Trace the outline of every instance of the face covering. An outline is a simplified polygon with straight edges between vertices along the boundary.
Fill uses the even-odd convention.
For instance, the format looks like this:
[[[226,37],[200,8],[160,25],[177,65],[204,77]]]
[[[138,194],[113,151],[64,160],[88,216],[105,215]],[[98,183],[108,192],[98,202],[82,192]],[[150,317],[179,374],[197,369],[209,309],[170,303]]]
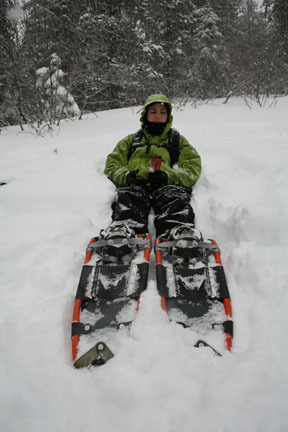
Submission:
[[[161,135],[164,131],[165,128],[167,124],[167,122],[165,123],[156,123],[150,122],[147,120],[146,120],[144,125],[144,129],[151,135],[154,136]]]

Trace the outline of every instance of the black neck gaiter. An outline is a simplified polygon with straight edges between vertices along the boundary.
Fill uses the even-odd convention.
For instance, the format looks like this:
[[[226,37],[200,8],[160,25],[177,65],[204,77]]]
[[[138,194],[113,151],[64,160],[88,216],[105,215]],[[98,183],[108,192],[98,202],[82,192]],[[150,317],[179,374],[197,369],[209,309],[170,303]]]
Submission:
[[[144,126],[144,128],[150,135],[155,136],[160,135],[163,133],[165,128],[167,124],[167,122],[165,123],[158,123],[150,122],[147,120],[146,119]]]

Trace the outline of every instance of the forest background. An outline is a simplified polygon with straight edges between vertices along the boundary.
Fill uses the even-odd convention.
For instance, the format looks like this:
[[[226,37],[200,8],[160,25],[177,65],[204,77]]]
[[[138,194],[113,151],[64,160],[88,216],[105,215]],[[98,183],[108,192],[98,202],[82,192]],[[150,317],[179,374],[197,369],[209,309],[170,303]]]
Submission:
[[[79,110],[71,110],[71,115],[80,117],[83,113],[141,104],[150,93],[161,92],[180,104],[221,97],[226,101],[232,96],[242,96],[253,99],[262,105],[271,95],[277,97],[288,94],[288,0],[266,0],[255,2],[251,0],[121,0],[0,0],[0,127],[15,124],[54,122],[67,115],[68,110],[57,109],[52,116],[53,106],[59,105],[60,87],[66,104],[76,103]],[[44,87],[38,84],[44,78]]]

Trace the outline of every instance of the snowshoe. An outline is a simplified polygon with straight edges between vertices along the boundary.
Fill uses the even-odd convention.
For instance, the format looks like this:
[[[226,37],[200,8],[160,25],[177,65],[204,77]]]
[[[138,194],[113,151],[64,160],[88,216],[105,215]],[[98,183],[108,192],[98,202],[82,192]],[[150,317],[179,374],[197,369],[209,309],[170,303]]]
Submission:
[[[179,225],[165,236],[157,238],[155,243],[157,286],[161,299],[162,307],[167,313],[171,321],[175,321],[184,327],[192,329],[196,347],[209,346],[216,354],[223,353],[225,349],[231,350],[233,333],[232,310],[228,288],[218,246],[214,240],[203,240],[202,234],[191,225]]]
[[[147,235],[137,235],[124,223],[114,222],[105,230],[101,231],[99,236],[92,239],[88,245],[74,304],[72,330],[72,355],[75,367],[84,367],[102,364],[113,357],[113,352],[117,347],[119,336],[122,330],[130,326],[135,317],[138,307],[140,294],[146,289],[149,267],[151,244],[151,238]],[[106,349],[99,350],[99,344]]]

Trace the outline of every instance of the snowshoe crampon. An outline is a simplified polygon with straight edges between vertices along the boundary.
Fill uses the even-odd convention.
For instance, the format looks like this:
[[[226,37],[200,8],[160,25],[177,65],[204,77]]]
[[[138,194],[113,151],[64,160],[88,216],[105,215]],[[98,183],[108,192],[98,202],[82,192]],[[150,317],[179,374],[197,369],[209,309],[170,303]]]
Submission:
[[[183,225],[172,231],[167,238],[159,237],[155,242],[157,285],[161,300],[162,308],[166,311],[170,319],[193,331],[196,347],[210,347],[215,353],[220,354],[227,350],[231,351],[233,332],[232,311],[230,297],[218,246],[214,240],[208,240],[204,241],[200,232],[192,227]]]
[[[140,293],[146,289],[148,276],[151,245],[151,237],[144,235],[136,235],[125,224],[115,223],[107,231],[101,231],[100,236],[92,239],[88,245],[74,304],[72,328],[72,355],[75,367],[84,367],[106,363],[113,355],[113,351],[117,344],[119,334],[130,326],[138,310]]]

